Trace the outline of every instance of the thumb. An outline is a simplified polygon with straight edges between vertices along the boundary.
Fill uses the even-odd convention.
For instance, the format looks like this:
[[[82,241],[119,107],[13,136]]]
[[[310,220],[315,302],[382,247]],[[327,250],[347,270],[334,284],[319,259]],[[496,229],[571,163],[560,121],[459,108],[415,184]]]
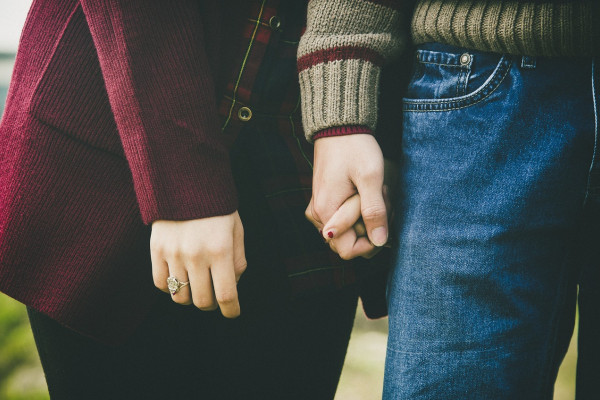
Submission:
[[[360,197],[362,217],[366,228],[369,239],[374,245],[379,247],[386,244],[388,237],[388,226],[387,211],[382,191],[382,180],[374,179],[369,179],[357,183],[357,187]]]

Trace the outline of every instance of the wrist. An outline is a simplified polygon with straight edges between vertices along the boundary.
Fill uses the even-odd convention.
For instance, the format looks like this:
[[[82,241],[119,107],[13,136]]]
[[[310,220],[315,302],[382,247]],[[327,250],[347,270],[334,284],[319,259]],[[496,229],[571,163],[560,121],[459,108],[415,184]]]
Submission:
[[[343,136],[358,134],[368,134],[372,135],[373,131],[369,127],[361,125],[349,125],[345,126],[339,126],[331,127],[318,131],[313,137],[314,142],[318,139],[326,137]]]

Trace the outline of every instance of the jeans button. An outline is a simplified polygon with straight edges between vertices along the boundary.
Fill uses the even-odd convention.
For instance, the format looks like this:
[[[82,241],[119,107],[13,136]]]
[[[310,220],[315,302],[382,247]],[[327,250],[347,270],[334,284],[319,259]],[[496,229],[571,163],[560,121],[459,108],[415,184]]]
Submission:
[[[461,65],[465,66],[469,64],[471,61],[471,55],[467,53],[465,53],[460,56],[460,61]]]

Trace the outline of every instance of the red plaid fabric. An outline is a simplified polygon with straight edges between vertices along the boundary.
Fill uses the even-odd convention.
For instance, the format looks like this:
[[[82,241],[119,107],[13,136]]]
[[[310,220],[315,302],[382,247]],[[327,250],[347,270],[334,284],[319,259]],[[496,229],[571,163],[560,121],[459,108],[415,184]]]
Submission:
[[[343,261],[325,244],[316,230],[304,217],[304,211],[311,197],[313,147],[305,140],[301,122],[299,89],[296,62],[297,45],[304,28],[307,0],[282,1],[272,0],[253,0],[243,31],[244,42],[219,106],[219,112],[223,120],[222,130],[228,142],[232,143],[241,135],[254,135],[271,134],[271,141],[278,144],[272,149],[276,171],[268,171],[262,178],[261,190],[278,226],[275,250],[282,252],[293,295],[321,288],[337,288],[356,283],[367,270],[365,260]]]

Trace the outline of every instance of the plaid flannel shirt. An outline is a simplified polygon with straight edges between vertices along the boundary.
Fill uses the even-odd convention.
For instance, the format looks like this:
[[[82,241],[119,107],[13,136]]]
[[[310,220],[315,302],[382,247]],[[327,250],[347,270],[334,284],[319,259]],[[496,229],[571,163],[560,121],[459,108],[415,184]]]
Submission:
[[[223,120],[222,129],[228,143],[233,143],[239,135],[253,134],[255,128],[274,131],[278,138],[277,157],[293,161],[281,170],[263,178],[261,190],[276,220],[279,238],[277,249],[285,263],[293,295],[317,289],[339,288],[360,282],[364,275],[369,275],[376,270],[380,271],[379,276],[385,276],[384,268],[374,268],[364,258],[346,262],[330,250],[316,230],[304,217],[304,211],[311,197],[313,146],[306,141],[302,127],[300,111],[300,98],[296,64],[297,45],[304,29],[307,0],[253,0],[243,31],[244,43],[219,106],[219,112]],[[385,264],[378,255],[379,265]]]

